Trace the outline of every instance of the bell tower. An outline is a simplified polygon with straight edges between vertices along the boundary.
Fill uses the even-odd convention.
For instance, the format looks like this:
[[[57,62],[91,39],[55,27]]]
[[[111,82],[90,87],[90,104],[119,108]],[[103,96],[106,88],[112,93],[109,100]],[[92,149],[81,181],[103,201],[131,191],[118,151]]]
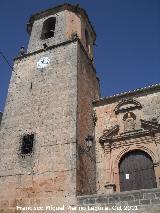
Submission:
[[[49,47],[58,45],[74,39],[75,38],[79,38],[85,49],[88,53],[91,59],[93,59],[93,47],[96,37],[95,31],[94,30],[85,11],[81,8],[79,8],[79,5],[74,6],[69,4],[63,4],[65,5],[58,6],[52,9],[47,10],[36,14],[32,16],[27,24],[27,31],[30,35],[30,39],[28,47],[28,53],[34,52],[44,48],[45,45]]]
[[[95,173],[95,147],[94,140],[89,154],[85,152],[86,147],[85,142],[85,138],[90,134],[94,139],[94,126],[92,105],[92,101],[99,97],[99,85],[93,62],[93,46],[96,36],[92,26],[85,11],[78,6],[74,6],[69,4],[64,4],[38,13],[32,16],[27,25],[27,30],[30,36],[27,52],[14,59],[14,68],[11,79],[4,113],[1,125],[0,136],[0,162],[1,166],[0,175],[0,198],[1,208],[7,210],[14,209],[18,206],[22,207],[40,205],[38,206],[57,205],[72,205],[76,203],[76,194],[93,194],[96,188]]]

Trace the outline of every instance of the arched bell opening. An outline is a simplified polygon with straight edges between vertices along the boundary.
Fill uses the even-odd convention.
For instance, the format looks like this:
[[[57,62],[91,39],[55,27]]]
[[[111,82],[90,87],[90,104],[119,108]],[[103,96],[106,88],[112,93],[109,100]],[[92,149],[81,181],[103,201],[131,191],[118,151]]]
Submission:
[[[55,17],[50,17],[52,18],[48,18],[48,19],[44,21],[42,31],[41,38],[42,40],[47,39],[53,37],[54,37],[54,33],[55,29],[56,19]]]

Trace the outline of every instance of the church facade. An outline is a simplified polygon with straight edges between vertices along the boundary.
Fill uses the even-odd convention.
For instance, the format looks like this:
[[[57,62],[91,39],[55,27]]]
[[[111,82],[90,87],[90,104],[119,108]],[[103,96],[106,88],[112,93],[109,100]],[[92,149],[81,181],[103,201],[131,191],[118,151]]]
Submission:
[[[93,51],[96,34],[85,11],[77,5],[64,4],[35,14],[28,20],[27,29],[30,36],[27,52],[22,48],[18,57],[15,58],[8,94],[0,128],[0,161],[1,165],[0,176],[0,212],[23,212],[23,207],[30,207],[29,212],[33,212],[37,205],[43,207],[43,212],[51,212],[46,206],[65,206],[64,212],[71,212],[71,205],[76,207],[88,205],[95,206],[103,204],[110,206],[114,204],[121,205],[129,201],[125,199],[127,192],[142,195],[130,201],[139,208],[160,208],[160,89],[160,84],[100,99],[100,87],[94,64],[94,56]],[[119,198],[122,194],[123,199]]]
[[[159,119],[159,112],[160,96],[159,85],[155,85],[150,87],[137,90],[122,94],[117,95],[99,100],[93,103],[98,117],[96,127],[95,129],[96,133],[97,157],[97,181],[105,186],[104,190],[112,188],[113,191],[128,191],[133,190],[155,188],[159,187],[159,177],[160,173],[159,166],[159,132],[160,128]],[[98,187],[101,187],[100,183]]]

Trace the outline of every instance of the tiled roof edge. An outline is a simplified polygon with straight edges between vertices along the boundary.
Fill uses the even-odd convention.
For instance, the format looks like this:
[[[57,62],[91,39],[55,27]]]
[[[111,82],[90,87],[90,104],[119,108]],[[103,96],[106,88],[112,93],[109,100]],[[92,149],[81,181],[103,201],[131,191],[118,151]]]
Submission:
[[[109,96],[95,100],[93,101],[93,105],[95,105],[106,102],[107,101],[112,100],[118,98],[122,98],[126,96],[127,95],[134,94],[147,91],[149,90],[160,89],[160,83],[158,83],[153,85],[152,85],[141,88],[140,88],[133,90],[129,91],[116,94],[112,96]]]

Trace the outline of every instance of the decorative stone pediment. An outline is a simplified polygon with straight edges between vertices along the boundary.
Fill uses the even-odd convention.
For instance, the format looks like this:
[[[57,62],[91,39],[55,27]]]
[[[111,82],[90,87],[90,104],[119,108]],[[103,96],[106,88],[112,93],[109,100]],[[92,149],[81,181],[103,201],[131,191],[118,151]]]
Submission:
[[[137,101],[133,99],[123,99],[116,107],[114,111],[115,111],[116,114],[123,112],[126,112],[131,110],[140,109],[142,108],[141,104]]]
[[[112,138],[115,134],[117,134],[119,130],[119,126],[117,125],[116,125],[110,129],[106,129],[103,131],[103,135],[101,136],[99,140],[100,142],[104,142],[108,139]]]
[[[150,131],[160,131],[160,123],[159,125],[157,121],[148,121],[141,119],[140,122],[141,120],[141,124],[142,128],[143,128]]]
[[[137,137],[147,135],[149,135],[155,132],[160,132],[160,124],[157,122],[153,121],[149,121],[143,120],[141,118],[141,129],[135,130],[130,131],[121,133],[118,136],[119,127],[120,126],[116,125],[113,127],[109,129],[105,129],[103,132],[103,134],[100,138],[99,141],[100,143],[104,143],[108,141],[115,141],[125,139]]]

